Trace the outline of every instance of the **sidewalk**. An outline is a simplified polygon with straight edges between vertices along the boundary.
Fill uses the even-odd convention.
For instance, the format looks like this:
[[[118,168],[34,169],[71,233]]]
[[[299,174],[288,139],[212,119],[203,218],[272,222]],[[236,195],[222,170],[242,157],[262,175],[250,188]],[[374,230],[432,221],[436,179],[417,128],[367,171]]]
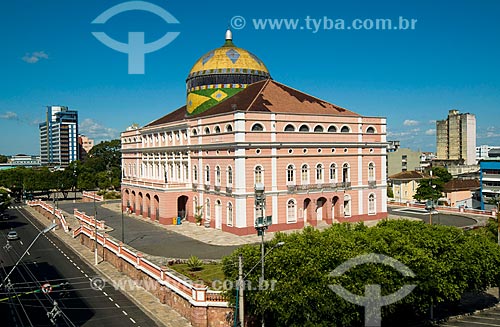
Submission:
[[[168,306],[162,303],[154,296],[142,288],[134,286],[133,290],[122,291],[127,297],[160,326],[171,327],[191,327],[192,325],[185,318]],[[80,243],[79,239],[75,239],[61,229],[55,229],[52,233],[75,252],[81,258],[98,274],[103,276],[108,280],[131,280],[129,277],[121,273],[113,266],[107,262],[101,261],[98,266],[94,266],[94,253],[88,248]],[[42,225],[47,226],[52,222],[29,206],[25,206],[26,210],[30,212]],[[71,214],[68,218],[68,222],[73,229],[76,226],[74,217]]]

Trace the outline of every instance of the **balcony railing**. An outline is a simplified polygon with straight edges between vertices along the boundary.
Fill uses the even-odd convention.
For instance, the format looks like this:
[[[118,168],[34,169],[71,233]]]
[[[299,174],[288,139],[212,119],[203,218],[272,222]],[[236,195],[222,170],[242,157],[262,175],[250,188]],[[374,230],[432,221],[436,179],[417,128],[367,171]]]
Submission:
[[[368,180],[368,184],[369,188],[376,188],[377,182],[373,180],[369,181]]]
[[[209,184],[205,184],[204,187],[205,191],[209,191],[210,189],[210,185]]]
[[[319,190],[329,190],[346,189],[350,189],[351,187],[351,182],[341,182],[339,183],[324,183],[314,184],[292,185],[287,185],[287,189],[289,193],[294,193],[298,191]]]
[[[215,185],[214,188],[215,192],[220,192],[221,188],[220,185]]]
[[[232,187],[226,187],[226,193],[228,194],[232,194]]]

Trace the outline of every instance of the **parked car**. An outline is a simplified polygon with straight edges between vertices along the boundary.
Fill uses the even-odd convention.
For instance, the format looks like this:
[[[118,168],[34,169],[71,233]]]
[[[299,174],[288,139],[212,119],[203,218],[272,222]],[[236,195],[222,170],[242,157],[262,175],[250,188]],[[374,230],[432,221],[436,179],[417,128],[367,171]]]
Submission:
[[[16,231],[12,230],[8,232],[7,239],[10,240],[15,240],[19,239],[19,237]]]

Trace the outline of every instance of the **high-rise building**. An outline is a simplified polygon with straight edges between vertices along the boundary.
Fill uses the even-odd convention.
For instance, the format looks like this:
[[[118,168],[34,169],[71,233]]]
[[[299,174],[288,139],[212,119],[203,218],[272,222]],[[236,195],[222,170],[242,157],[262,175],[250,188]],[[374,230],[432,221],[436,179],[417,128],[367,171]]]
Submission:
[[[476,163],[476,119],[474,114],[466,113],[461,114],[458,110],[450,110],[447,119],[443,120],[438,120],[436,123],[437,147],[437,160],[448,160],[458,164],[473,165]]]
[[[40,136],[40,147],[41,165],[65,167],[71,162],[79,159],[78,142],[78,115],[77,111],[70,110],[64,106],[47,106],[46,117],[46,122],[39,124]]]

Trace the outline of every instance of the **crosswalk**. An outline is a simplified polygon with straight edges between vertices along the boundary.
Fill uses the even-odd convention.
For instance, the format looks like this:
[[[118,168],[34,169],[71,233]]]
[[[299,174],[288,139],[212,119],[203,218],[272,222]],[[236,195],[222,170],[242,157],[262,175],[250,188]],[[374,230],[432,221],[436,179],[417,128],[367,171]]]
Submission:
[[[21,204],[16,204],[18,205],[11,205],[7,208],[10,209],[21,209],[25,206]]]

